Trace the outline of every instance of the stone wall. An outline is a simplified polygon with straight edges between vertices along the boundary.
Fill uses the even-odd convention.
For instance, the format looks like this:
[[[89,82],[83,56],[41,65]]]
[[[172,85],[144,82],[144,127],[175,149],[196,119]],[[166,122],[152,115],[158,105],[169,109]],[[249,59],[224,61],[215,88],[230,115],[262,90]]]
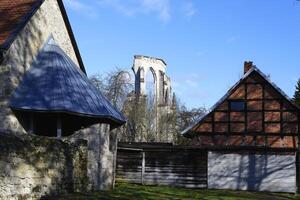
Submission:
[[[112,188],[114,180],[114,166],[115,144],[116,138],[113,133],[110,133],[108,125],[96,125],[89,128],[78,131],[75,135],[60,141],[56,139],[44,138],[27,134],[8,105],[11,95],[30,66],[32,62],[51,34],[57,43],[67,54],[74,62],[78,66],[78,62],[58,5],[57,0],[45,0],[44,2],[18,36],[6,53],[0,67],[0,133],[10,133],[0,137],[0,199],[5,198],[12,199],[20,197],[40,197],[41,195],[59,192],[92,190]],[[114,138],[114,142],[110,142],[110,138]]]
[[[67,143],[56,139],[34,136],[28,136],[21,139],[13,135],[1,134],[0,139],[0,199],[38,199],[44,196],[68,192],[83,192],[87,190],[87,142],[83,140],[78,140],[74,143]]]
[[[12,93],[17,86],[23,75],[30,66],[37,54],[51,34],[60,46],[74,62],[78,67],[79,65],[72,44],[65,25],[63,19],[57,0],[45,0],[44,2],[37,11],[24,28],[19,34],[6,53],[5,53],[3,61],[0,65],[0,86],[1,84],[0,93],[0,132],[10,132],[15,134],[26,133],[8,106],[9,99]]]
[[[243,153],[239,154],[235,153],[228,153],[208,152],[208,189],[222,189],[245,190],[263,191],[280,192],[290,192],[294,193],[296,190],[296,174],[295,155],[291,154],[273,153],[275,154],[253,154]]]
[[[73,142],[78,140],[83,139],[87,141],[88,154],[87,165],[88,170],[87,172],[88,180],[88,184],[87,188],[90,190],[101,190],[112,189],[114,186],[115,168],[116,152],[117,141],[116,132],[110,130],[110,126],[107,124],[97,124],[87,128],[83,129],[75,133],[74,135],[64,138],[65,141],[71,141]]]

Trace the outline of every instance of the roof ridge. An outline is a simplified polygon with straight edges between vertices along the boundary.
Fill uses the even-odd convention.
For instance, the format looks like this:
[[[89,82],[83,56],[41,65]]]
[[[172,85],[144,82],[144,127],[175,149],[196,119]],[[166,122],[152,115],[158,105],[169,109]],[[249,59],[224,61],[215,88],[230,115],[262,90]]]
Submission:
[[[187,134],[189,130],[196,126],[198,124],[207,116],[218,106],[227,98],[228,98],[233,90],[245,79],[252,73],[255,71],[258,73],[278,92],[288,101],[294,106],[298,109],[300,110],[300,107],[294,104],[288,96],[273,82],[256,66],[254,64],[239,80],[227,91],[225,95],[220,98],[209,110],[208,112],[202,115],[193,123],[181,132],[182,136],[183,135]]]

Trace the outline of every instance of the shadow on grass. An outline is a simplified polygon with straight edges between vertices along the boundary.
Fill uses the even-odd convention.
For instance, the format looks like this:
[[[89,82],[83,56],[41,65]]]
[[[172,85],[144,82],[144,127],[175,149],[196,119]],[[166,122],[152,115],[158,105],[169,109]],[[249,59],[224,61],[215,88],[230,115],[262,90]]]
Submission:
[[[133,184],[124,183],[120,183],[116,185],[115,190],[105,191],[92,192],[88,193],[81,193],[67,194],[59,196],[44,198],[44,200],[50,200],[54,199],[63,200],[92,200],[96,199],[109,200],[115,199],[124,200],[138,200],[142,199],[149,200],[188,200],[192,199],[211,200],[291,200],[300,199],[300,198],[292,194],[279,193],[257,192],[236,191],[224,190],[208,190],[198,189],[200,190],[191,189],[175,188],[164,186],[145,186]]]

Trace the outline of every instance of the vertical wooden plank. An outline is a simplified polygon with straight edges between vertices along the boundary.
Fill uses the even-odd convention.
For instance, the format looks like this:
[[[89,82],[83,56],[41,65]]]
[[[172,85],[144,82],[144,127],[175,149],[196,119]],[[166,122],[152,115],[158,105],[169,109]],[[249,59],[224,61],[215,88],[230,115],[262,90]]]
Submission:
[[[145,153],[143,150],[142,155],[142,163],[141,178],[141,184],[144,185],[144,181],[145,167]]]
[[[119,177],[121,181],[123,179],[133,183],[141,183],[145,185],[157,185],[155,184],[183,187],[207,188],[207,162],[208,156],[206,150],[200,151],[196,153],[194,149],[184,149],[184,151],[173,150],[167,149],[162,148],[155,151],[149,151],[145,150],[141,152],[138,152],[139,158],[134,160],[131,156],[131,151],[123,151],[121,155],[121,149],[118,150],[118,157],[122,157],[119,161],[118,165],[118,169],[117,173],[121,173],[116,177]],[[145,169],[147,163],[147,173]],[[126,162],[129,161],[130,165]],[[190,179],[194,176],[193,180]],[[139,163],[136,165],[133,163]],[[134,168],[138,167],[138,169]]]

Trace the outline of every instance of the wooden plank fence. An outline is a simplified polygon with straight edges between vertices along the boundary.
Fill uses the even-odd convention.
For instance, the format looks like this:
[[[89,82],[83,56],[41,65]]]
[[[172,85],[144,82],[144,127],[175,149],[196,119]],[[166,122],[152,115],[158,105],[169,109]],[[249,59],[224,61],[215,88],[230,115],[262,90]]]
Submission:
[[[118,148],[117,157],[116,182],[124,181],[132,183],[138,183],[148,185],[167,185],[179,187],[198,188],[207,188],[207,151],[205,150],[182,148],[175,148],[170,145],[154,144],[153,146],[147,145],[125,145],[119,144]]]

